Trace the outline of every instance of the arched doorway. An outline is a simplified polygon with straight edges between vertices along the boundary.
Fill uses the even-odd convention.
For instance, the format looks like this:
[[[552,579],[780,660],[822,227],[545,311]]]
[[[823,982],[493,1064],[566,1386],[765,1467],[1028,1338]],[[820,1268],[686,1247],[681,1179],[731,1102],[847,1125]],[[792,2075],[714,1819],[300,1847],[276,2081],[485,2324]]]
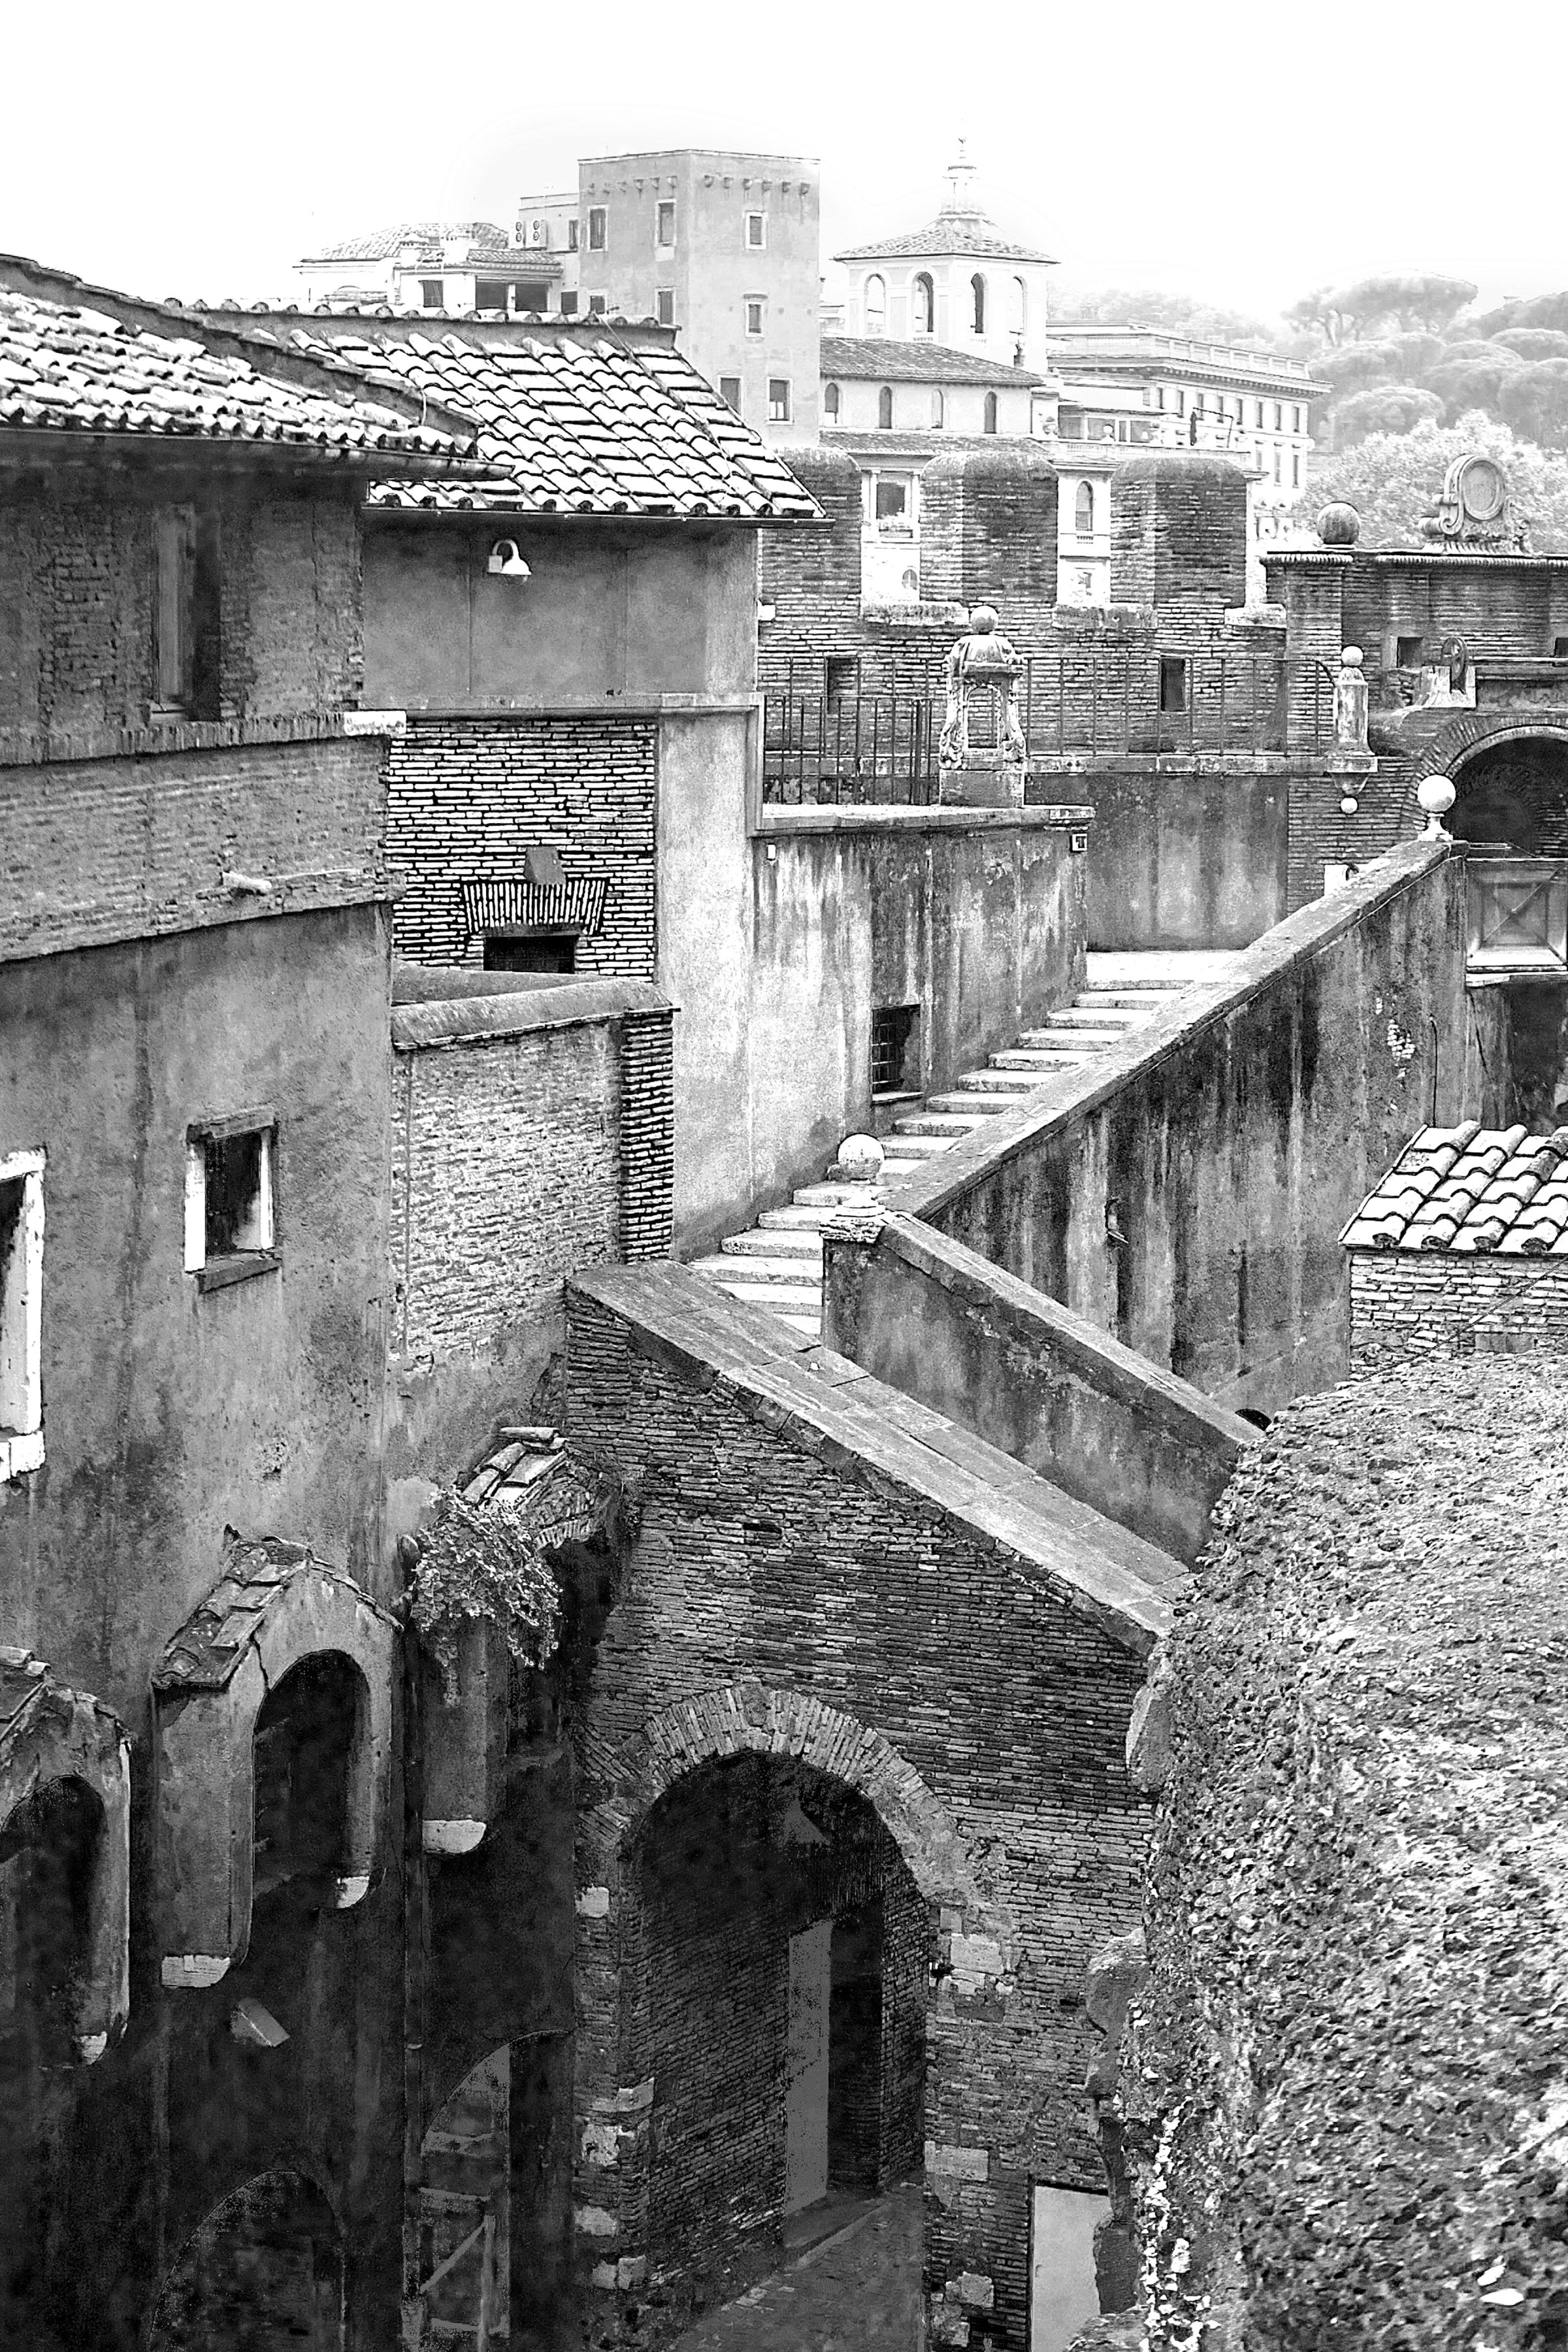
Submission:
[[[279,2166],[247,2181],[222,2202],[187,2242],[160,2289],[150,2337],[150,2352],[340,2352],[344,2340],[344,2263],[341,2234],[328,2200],[319,2188],[298,2170]]]
[[[647,2265],[689,2309],[723,2298],[920,2170],[923,2143],[926,2003],[934,1948],[934,1906],[921,1894],[893,1838],[867,1798],[805,1762],[752,1753],[701,1765],[676,1783],[647,1814],[631,1852],[631,1891],[642,1930],[637,2071],[654,2084],[649,2141]]]
[[[1456,803],[1447,824],[1457,838],[1498,848],[1500,854],[1529,857],[1568,857],[1568,742],[1548,735],[1520,734],[1484,743],[1455,765]]]
[[[421,2295],[432,2326],[449,2334],[461,2330],[460,2341],[476,2352],[487,2352],[510,2341],[510,2048],[502,2045],[474,2067],[440,2107],[422,2140],[418,2207]]]

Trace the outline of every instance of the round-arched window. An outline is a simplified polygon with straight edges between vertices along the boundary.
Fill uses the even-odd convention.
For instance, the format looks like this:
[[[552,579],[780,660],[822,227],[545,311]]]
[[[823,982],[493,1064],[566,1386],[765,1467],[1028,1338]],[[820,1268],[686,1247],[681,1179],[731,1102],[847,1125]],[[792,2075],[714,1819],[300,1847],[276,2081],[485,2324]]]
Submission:
[[[866,331],[868,335],[880,336],[886,331],[887,295],[886,281],[880,274],[872,273],[865,282],[863,300]]]
[[[893,394],[890,386],[884,385],[879,392],[879,429],[891,431],[893,423]]]
[[[1078,486],[1075,500],[1075,530],[1081,534],[1092,534],[1094,528],[1094,496],[1092,483],[1083,482]]]
[[[931,427],[939,431],[945,426],[945,406],[944,394],[941,387],[933,387],[931,394]]]
[[[976,272],[971,279],[971,288],[973,312],[973,331],[977,335],[984,335],[986,331],[986,284],[984,275]]]
[[[911,298],[912,332],[917,336],[931,336],[934,331],[934,290],[933,282],[929,273],[921,272],[916,275],[912,282]]]
[[[998,429],[998,400],[995,391],[990,391],[985,394],[984,415],[984,432],[988,435],[994,435]]]
[[[831,422],[837,422],[840,413],[840,390],[837,383],[830,382],[824,387],[823,404],[825,417]]]
[[[1027,294],[1026,283],[1021,277],[1015,276],[1011,281],[1009,291],[1009,316],[1008,322],[1010,333],[1021,340],[1026,336],[1027,319]]]

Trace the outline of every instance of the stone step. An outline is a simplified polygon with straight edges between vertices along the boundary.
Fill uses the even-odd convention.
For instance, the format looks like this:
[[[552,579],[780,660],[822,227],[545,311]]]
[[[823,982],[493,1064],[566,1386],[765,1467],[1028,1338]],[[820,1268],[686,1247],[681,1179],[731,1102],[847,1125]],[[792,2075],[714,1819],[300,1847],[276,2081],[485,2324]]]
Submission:
[[[1086,1052],[1071,1052],[1041,1045],[1025,1044],[990,1056],[992,1067],[1001,1071],[1036,1070],[1046,1076],[1087,1066],[1092,1057]]]
[[[821,1315],[810,1316],[790,1312],[780,1312],[777,1318],[789,1327],[815,1339],[819,1339],[821,1336]]]
[[[820,1298],[816,1290],[791,1286],[745,1283],[720,1278],[710,1275],[708,1278],[742,1303],[780,1313],[786,1319],[799,1316],[809,1321],[820,1321]]]
[[[729,1285],[738,1281],[784,1285],[806,1290],[820,1285],[823,1271],[820,1255],[739,1255],[721,1254],[692,1260],[693,1270],[708,1275]]]
[[[1048,1026],[1130,1026],[1138,1015],[1131,1009],[1111,1007],[1087,1002],[1080,997],[1068,1005],[1057,1007],[1046,1016]]]
[[[884,1162],[884,1181],[894,1183],[920,1171],[929,1162],[921,1160],[898,1160],[890,1157]]]
[[[1024,1068],[990,1068],[963,1073],[956,1083],[967,1095],[997,1096],[1005,1099],[1012,1097],[1023,1098],[1048,1074],[1037,1071],[1030,1066]]]
[[[902,1160],[931,1160],[934,1152],[951,1151],[962,1134],[969,1134],[970,1127],[978,1127],[978,1119],[970,1119],[962,1128],[956,1127],[931,1136],[924,1134],[910,1134],[904,1126],[898,1129],[898,1156]]]
[[[755,1228],[722,1238],[720,1248],[723,1255],[743,1256],[795,1255],[820,1267],[822,1249],[819,1229],[810,1227],[773,1226],[766,1229]]]
[[[930,1110],[895,1122],[894,1131],[900,1139],[942,1137],[954,1139],[972,1129],[982,1113],[967,1110],[961,1114]]]
[[[994,1088],[967,1087],[966,1079],[960,1077],[959,1086],[967,1090],[949,1095],[933,1096],[928,1099],[928,1112],[963,1116],[972,1123],[977,1114],[982,1117],[999,1115],[1010,1108],[1013,1102],[1024,1098],[1016,1088],[1011,1095]]]
[[[1120,1029],[1058,1028],[1054,1026],[1040,1030],[1026,1031],[1016,1042],[1017,1045],[1036,1049],[1049,1047],[1060,1051],[1075,1051],[1085,1055],[1090,1055],[1123,1042],[1131,1032]]]
[[[1074,1001],[1075,1005],[1087,1008],[1115,1007],[1137,1011],[1150,1016],[1184,992],[1184,986],[1150,983],[1086,988]]]
[[[832,1209],[847,1201],[861,1199],[865,1196],[865,1187],[824,1181],[796,1189],[793,1196],[793,1204],[798,1207]]]
[[[759,1227],[770,1234],[791,1233],[809,1233],[818,1236],[834,1213],[832,1205],[796,1202],[778,1209],[762,1213],[759,1218]]]

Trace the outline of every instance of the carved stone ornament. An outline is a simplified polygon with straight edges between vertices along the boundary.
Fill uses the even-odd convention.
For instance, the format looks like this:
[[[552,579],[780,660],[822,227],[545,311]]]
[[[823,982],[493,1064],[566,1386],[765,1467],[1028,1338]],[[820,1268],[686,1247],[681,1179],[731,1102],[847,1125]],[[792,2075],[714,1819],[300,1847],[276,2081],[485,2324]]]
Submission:
[[[1510,493],[1506,473],[1497,461],[1487,456],[1472,455],[1456,460],[1448,468],[1435,512],[1422,520],[1423,535],[1450,551],[1528,552],[1527,520]]]
[[[1021,802],[1027,752],[1017,707],[1017,684],[1024,664],[1008,639],[998,632],[995,608],[981,604],[971,611],[969,633],[960,638],[948,656],[946,666],[946,713],[939,744],[939,766],[942,773],[942,799],[994,797]],[[996,696],[996,749],[972,754],[969,734],[971,693],[978,688]],[[997,782],[1000,793],[984,790],[981,780],[987,775]],[[964,779],[983,790],[963,789]]]

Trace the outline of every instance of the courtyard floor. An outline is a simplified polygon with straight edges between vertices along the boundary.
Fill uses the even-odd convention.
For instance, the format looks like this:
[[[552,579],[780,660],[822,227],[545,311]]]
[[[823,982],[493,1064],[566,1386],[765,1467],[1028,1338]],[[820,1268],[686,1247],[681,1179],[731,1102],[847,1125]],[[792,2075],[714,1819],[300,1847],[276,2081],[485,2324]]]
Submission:
[[[679,2339],[674,2352],[921,2352],[921,2189],[917,2183],[890,2192],[858,2211],[846,2225],[787,2262],[786,2266],[732,2303],[709,2313]]]

